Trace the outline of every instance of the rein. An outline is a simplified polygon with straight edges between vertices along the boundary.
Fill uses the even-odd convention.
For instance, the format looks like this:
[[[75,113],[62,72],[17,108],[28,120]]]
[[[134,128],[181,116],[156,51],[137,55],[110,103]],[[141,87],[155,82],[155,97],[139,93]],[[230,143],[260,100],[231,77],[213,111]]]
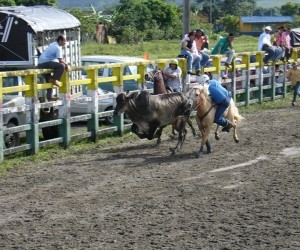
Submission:
[[[210,100],[205,96],[202,101],[198,103],[194,110],[196,110],[205,100],[205,99],[210,101],[212,104],[211,105],[209,109],[205,112],[203,116],[199,117],[197,113],[197,115],[200,121],[201,121],[209,114],[212,109],[217,107],[217,105],[212,103],[212,102],[211,100]]]

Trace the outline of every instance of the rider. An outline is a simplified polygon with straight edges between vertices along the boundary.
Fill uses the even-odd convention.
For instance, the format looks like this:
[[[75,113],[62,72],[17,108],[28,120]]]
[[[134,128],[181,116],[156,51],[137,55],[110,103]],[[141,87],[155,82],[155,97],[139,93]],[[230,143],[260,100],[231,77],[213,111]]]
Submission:
[[[224,115],[225,110],[229,107],[231,99],[231,92],[228,92],[218,81],[214,80],[210,80],[209,76],[205,74],[198,77],[197,82],[198,82],[203,85],[207,84],[209,85],[208,87],[209,93],[213,102],[215,102],[218,106],[215,114],[214,123],[215,123],[223,127],[222,131],[225,132],[230,132],[230,129],[234,126],[232,122],[225,118]]]
[[[176,59],[172,59],[169,64],[169,66],[164,69],[163,72],[165,83],[165,85],[172,89],[173,92],[181,92],[182,90],[181,76],[182,72],[181,68],[178,65],[178,60]]]

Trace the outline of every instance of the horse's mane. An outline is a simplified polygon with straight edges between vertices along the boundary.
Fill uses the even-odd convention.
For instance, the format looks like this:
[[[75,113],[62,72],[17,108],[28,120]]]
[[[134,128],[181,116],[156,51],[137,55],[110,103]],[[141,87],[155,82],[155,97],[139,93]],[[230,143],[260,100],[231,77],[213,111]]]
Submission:
[[[209,96],[209,92],[208,87],[210,85],[204,84],[206,85],[198,85],[193,87],[193,89],[199,89],[199,91],[203,93],[206,97]]]

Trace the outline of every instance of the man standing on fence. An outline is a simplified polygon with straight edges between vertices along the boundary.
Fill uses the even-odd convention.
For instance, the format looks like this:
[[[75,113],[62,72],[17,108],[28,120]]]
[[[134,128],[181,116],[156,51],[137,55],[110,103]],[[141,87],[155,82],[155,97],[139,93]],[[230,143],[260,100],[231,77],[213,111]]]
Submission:
[[[297,62],[293,62],[292,64],[292,68],[289,70],[288,71],[286,76],[289,81],[291,81],[291,83],[293,87],[294,92],[293,95],[292,106],[295,106],[296,99],[300,86],[300,69],[297,68],[298,65]]]
[[[51,74],[44,74],[46,82],[50,82],[54,85],[60,88],[59,83],[61,79],[62,75],[64,71],[68,71],[68,66],[66,62],[65,64],[62,54],[62,49],[61,47],[65,45],[67,41],[66,36],[64,35],[59,35],[56,41],[56,42],[51,43],[42,53],[39,58],[38,64],[38,68],[45,69],[54,69],[53,75],[52,77]],[[52,94],[52,87],[51,89],[47,89],[47,97],[48,101],[54,101],[58,99],[57,97],[53,97]]]

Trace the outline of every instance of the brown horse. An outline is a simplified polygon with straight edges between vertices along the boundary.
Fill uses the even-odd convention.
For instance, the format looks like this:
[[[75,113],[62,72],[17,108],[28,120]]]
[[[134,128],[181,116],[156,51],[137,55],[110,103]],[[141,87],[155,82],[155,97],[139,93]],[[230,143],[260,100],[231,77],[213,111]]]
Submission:
[[[154,69],[153,71],[147,72],[149,73],[145,75],[145,79],[148,81],[152,81],[153,83],[153,94],[156,95],[160,94],[171,93],[173,92],[171,88],[170,87],[165,85],[162,71],[158,69]],[[190,119],[189,117],[187,121],[187,122],[191,129],[194,136],[196,135],[195,128],[194,128]],[[172,137],[174,137],[176,135],[174,127],[172,129]]]
[[[201,135],[201,145],[199,150],[196,155],[197,158],[201,157],[203,154],[204,143],[207,148],[207,153],[211,153],[211,146],[209,142],[208,138],[215,116],[217,105],[211,99],[208,94],[208,87],[200,85],[201,86],[193,87],[187,94],[188,98],[192,104],[192,109],[197,111],[196,118],[197,122]],[[239,113],[237,108],[234,102],[231,98],[230,104],[227,110],[225,111],[224,116],[234,124],[233,131],[233,137],[235,142],[238,143],[239,141],[236,130],[237,130],[237,125],[239,121],[243,119],[243,117]],[[219,130],[219,126],[218,124],[215,132],[215,136],[216,140],[220,140]]]
[[[155,69],[147,73],[144,78],[148,81],[152,81],[153,83],[153,94],[155,95],[169,93],[173,92],[171,88],[165,85],[162,71],[158,69]]]

